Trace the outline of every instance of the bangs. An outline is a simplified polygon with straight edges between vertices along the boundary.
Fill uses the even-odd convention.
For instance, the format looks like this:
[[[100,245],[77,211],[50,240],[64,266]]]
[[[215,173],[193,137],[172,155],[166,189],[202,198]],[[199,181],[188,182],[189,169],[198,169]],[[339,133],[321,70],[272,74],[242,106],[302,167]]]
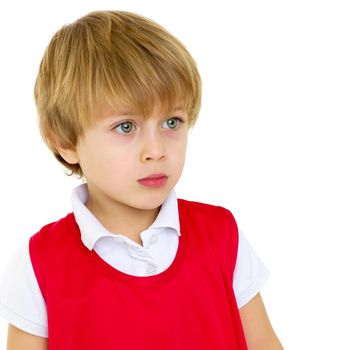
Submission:
[[[100,86],[96,92],[96,105],[93,109],[100,105],[109,107],[113,110],[117,110],[120,105],[126,106],[136,113],[143,116],[146,119],[150,117],[155,105],[160,103],[161,109],[164,113],[169,114],[176,108],[181,108],[187,112],[190,119],[194,111],[194,100],[193,91],[188,81],[184,81],[181,77],[173,72],[164,72],[158,68],[158,70],[154,70],[151,75],[143,76],[131,75],[124,77],[120,80],[116,79],[109,80],[108,77],[113,76],[114,71],[95,86]],[[98,112],[94,116],[99,116],[102,114]]]
[[[85,50],[81,57],[82,61],[80,67],[84,82],[82,88],[89,90],[88,94],[91,98],[90,113],[90,121],[93,122],[99,114],[99,107],[104,106],[114,108],[120,104],[126,105],[137,113],[146,118],[151,114],[155,104],[159,101],[164,112],[169,113],[176,107],[180,106],[189,114],[190,124],[199,112],[201,91],[200,77],[193,59],[182,43],[157,24],[139,16],[136,21],[134,15],[123,12],[123,25],[119,25],[114,13],[108,18],[112,24],[108,25],[104,24],[92,26],[82,22],[83,44]],[[109,27],[109,34],[105,29]]]

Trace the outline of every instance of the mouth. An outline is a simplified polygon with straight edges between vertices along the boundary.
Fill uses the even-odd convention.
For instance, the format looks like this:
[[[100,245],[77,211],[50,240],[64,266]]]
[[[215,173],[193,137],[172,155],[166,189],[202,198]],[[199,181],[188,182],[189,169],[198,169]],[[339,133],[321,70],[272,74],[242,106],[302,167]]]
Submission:
[[[145,178],[141,179],[138,180],[139,183],[144,186],[147,187],[155,188],[164,186],[166,183],[168,179],[168,177],[166,174],[160,173],[162,174],[154,174],[150,175]]]
[[[163,173],[160,173],[156,174],[152,174],[144,178],[137,180],[140,181],[154,179],[166,178],[169,177],[165,174]]]

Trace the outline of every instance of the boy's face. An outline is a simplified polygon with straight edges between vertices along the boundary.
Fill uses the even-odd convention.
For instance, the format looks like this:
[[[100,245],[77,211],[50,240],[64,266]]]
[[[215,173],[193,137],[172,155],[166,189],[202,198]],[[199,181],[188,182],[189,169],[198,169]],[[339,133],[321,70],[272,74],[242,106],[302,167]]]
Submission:
[[[79,163],[87,182],[89,190],[89,198],[102,205],[106,208],[114,204],[140,209],[153,209],[159,207],[164,201],[169,193],[179,180],[184,166],[189,126],[187,113],[180,108],[176,110],[170,115],[165,115],[157,105],[148,120],[144,120],[141,115],[137,115],[125,108],[121,108],[116,112],[106,109],[102,118],[91,127],[87,129],[79,139],[75,150],[66,151],[70,162]],[[150,175],[162,173],[168,175],[165,184],[159,187],[148,187],[137,181]],[[183,119],[183,123],[175,117]]]

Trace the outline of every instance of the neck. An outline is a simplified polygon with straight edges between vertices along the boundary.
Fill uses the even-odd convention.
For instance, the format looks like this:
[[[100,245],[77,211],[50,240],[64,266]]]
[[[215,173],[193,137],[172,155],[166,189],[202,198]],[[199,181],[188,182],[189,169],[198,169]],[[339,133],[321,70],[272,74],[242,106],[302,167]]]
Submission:
[[[111,233],[124,235],[130,239],[134,240],[138,244],[142,245],[140,234],[150,226],[156,219],[159,213],[161,206],[150,210],[145,210],[131,207],[118,202],[112,201],[107,202],[99,200],[96,196],[89,196],[86,206],[105,228]]]

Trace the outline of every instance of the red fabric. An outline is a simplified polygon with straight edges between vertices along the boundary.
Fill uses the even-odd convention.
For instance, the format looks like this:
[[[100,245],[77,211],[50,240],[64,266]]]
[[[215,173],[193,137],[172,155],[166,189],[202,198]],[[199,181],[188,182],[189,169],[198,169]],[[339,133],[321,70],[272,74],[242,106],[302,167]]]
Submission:
[[[115,269],[100,258],[94,250],[90,251],[83,245],[73,213],[58,221],[45,226],[30,239],[30,255],[35,274],[47,305],[48,321],[48,341],[50,350],[102,350],[113,349],[192,350],[203,349],[238,350],[247,349],[240,318],[233,290],[233,275],[238,245],[238,230],[231,212],[221,207],[178,199],[178,203],[181,234],[177,254],[173,262],[167,270],[154,276],[143,277],[130,275]]]

